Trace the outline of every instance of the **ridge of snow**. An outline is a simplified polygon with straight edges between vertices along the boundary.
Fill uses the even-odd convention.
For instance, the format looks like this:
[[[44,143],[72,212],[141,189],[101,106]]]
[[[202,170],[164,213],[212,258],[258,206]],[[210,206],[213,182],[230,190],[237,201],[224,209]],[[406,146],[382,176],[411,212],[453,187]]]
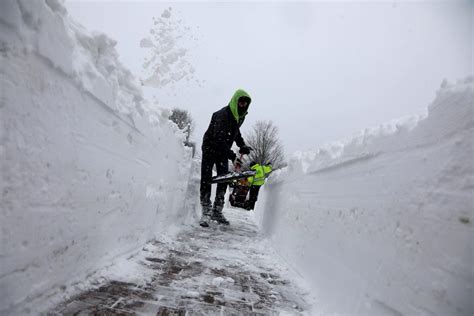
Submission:
[[[375,127],[364,129],[354,136],[341,141],[332,142],[324,145],[314,151],[298,151],[294,153],[290,160],[290,170],[299,170],[304,173],[317,172],[321,169],[330,168],[350,161],[372,156],[385,152],[401,150],[406,146],[419,146],[423,143],[433,141],[434,135],[422,135],[427,137],[419,137],[406,144],[411,131],[420,125],[427,124],[435,124],[440,123],[439,127],[443,129],[442,134],[447,134],[455,132],[458,128],[457,123],[463,115],[469,120],[464,124],[472,124],[473,118],[469,114],[473,112],[468,107],[456,109],[456,117],[452,120],[444,123],[439,112],[444,110],[436,111],[436,107],[442,107],[443,101],[450,97],[456,93],[463,93],[474,90],[474,77],[470,76],[455,83],[450,83],[445,79],[436,94],[437,98],[427,108],[425,113],[417,115],[403,117],[399,119],[395,119]]]
[[[192,220],[195,204],[181,199],[195,189],[187,183],[191,167],[190,150],[183,147],[183,135],[169,119],[169,110],[152,108],[143,97],[134,77],[120,62],[115,48],[116,42],[103,34],[91,33],[70,18],[60,0],[6,0],[0,2],[0,79],[1,87],[0,110],[1,211],[0,216],[1,245],[0,252],[0,314],[37,314],[67,295],[84,286],[119,258],[134,254],[143,244],[161,234],[179,232],[178,225]]]
[[[474,77],[469,77],[454,84],[444,82],[424,115],[396,121],[363,131],[355,137],[338,143],[333,143],[311,152],[297,152],[285,170],[273,175],[261,191],[255,215],[257,221],[277,250],[311,285],[323,314],[404,315],[471,315],[474,310],[472,299],[474,288],[474,228]]]

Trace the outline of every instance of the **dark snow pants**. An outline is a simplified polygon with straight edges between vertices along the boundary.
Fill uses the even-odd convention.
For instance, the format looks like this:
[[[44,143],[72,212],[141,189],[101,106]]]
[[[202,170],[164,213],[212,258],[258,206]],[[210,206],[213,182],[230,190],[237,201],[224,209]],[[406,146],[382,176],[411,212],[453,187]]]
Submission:
[[[212,186],[211,186],[210,182],[212,178],[212,174],[213,166],[216,165],[217,175],[222,175],[228,173],[228,160],[217,159],[211,155],[210,155],[203,151],[202,157],[201,174],[200,195],[201,205],[205,208],[210,208],[212,204],[210,199]],[[214,207],[222,207],[224,204],[224,200],[227,187],[227,183],[218,183],[217,186],[215,199],[214,203]]]
[[[249,198],[248,202],[250,207],[253,209],[258,198],[259,191],[261,186],[252,185],[250,189]]]

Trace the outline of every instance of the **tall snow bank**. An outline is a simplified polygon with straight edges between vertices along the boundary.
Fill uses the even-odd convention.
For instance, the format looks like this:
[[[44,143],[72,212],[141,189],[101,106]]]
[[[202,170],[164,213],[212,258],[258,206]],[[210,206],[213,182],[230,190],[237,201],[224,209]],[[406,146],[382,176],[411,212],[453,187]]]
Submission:
[[[317,294],[318,304],[326,313],[356,315],[471,315],[474,311],[473,299],[474,275],[474,123],[474,79],[469,78],[454,85],[443,84],[426,115],[397,121],[364,131],[358,136],[345,142],[332,144],[313,152],[297,153],[286,172],[279,173],[263,190],[261,206],[255,214],[265,233],[270,236],[279,252],[309,281]]]
[[[66,10],[59,1],[0,0],[0,79],[1,83],[0,116],[1,206],[0,221],[1,231],[0,254],[0,314],[36,314],[44,308],[43,303],[52,301],[56,294],[68,291],[89,275],[109,264],[116,258],[132,252],[174,223],[183,221],[187,216],[182,198],[186,193],[191,154],[183,148],[181,138],[167,118],[168,113],[148,109],[140,90],[129,71],[120,64],[114,47],[115,42],[103,34],[90,34],[68,17]]]

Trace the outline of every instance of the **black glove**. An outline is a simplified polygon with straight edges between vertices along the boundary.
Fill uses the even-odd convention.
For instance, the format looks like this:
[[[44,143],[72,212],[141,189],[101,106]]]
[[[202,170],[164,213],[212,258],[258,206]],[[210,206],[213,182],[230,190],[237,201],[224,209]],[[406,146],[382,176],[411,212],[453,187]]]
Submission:
[[[230,150],[228,155],[228,159],[232,161],[233,162],[237,159],[237,155],[231,150]]]
[[[246,145],[245,145],[241,147],[240,148],[239,153],[242,154],[248,155],[252,149],[252,148]]]

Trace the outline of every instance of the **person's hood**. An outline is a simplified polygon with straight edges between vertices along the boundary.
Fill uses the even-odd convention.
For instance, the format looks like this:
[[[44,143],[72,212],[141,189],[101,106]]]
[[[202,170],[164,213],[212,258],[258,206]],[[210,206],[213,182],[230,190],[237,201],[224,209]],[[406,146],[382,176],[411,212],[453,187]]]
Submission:
[[[238,102],[239,98],[243,97],[247,97],[249,100],[249,105],[250,107],[251,99],[248,93],[242,89],[238,89],[234,94],[229,104],[229,107],[234,117],[238,123],[239,123],[241,119],[245,117],[247,113],[247,111],[241,115],[239,115],[238,110]]]

